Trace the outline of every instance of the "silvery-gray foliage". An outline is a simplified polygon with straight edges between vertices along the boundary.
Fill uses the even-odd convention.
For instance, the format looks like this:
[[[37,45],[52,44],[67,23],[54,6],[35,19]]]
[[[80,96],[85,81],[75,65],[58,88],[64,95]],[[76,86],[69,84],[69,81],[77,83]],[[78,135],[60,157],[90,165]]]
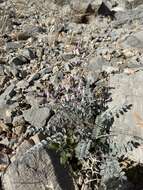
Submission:
[[[102,177],[103,175],[101,182],[101,186],[105,187],[103,188],[109,190],[109,189],[113,189],[114,190],[118,188],[118,190],[121,185],[122,187],[122,182],[123,184],[126,179],[127,181],[127,177],[125,176],[125,172],[123,172],[117,159],[113,157],[109,158],[107,158],[105,162],[101,164],[100,169],[100,173]]]
[[[127,152],[136,148],[139,143],[137,139],[133,137],[131,141],[122,142],[118,143],[113,137],[125,136],[127,134],[120,134],[118,130],[118,134],[112,133],[111,129],[115,117],[122,117],[127,111],[131,109],[131,105],[124,105],[118,108],[115,108],[111,110],[107,109],[104,103],[104,97],[100,102],[92,89],[86,87],[84,90],[84,94],[80,97],[76,97],[74,100],[60,103],[55,105],[53,108],[55,113],[50,119],[45,127],[39,128],[31,127],[27,129],[26,135],[29,136],[40,133],[42,133],[47,137],[41,142],[41,146],[47,146],[58,151],[61,157],[61,162],[64,164],[68,163],[72,169],[73,163],[70,161],[76,158],[77,160],[75,164],[78,168],[79,162],[82,166],[83,161],[89,161],[92,155],[101,161],[99,163],[95,164],[93,170],[97,170],[101,178],[101,186],[104,186],[104,189],[111,189],[115,190],[122,186],[122,182],[125,182],[126,176],[122,169],[120,165],[119,159],[125,156]],[[91,174],[86,174],[85,178],[95,178],[95,174],[89,173]],[[94,187],[93,182],[88,184]],[[107,91],[104,89],[102,89],[102,93]],[[112,179],[112,188],[110,182]],[[82,175],[84,176],[86,172]]]
[[[88,140],[81,140],[76,147],[75,152],[76,156],[79,160],[84,158],[88,158],[89,156],[90,151],[89,153],[89,151],[91,146],[92,140],[86,139]]]

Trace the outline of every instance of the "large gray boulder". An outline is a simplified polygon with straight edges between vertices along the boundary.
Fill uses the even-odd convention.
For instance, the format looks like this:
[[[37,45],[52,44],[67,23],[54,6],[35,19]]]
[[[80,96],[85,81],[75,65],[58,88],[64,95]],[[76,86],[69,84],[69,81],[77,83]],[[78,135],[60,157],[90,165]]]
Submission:
[[[118,74],[111,76],[109,81],[109,85],[111,88],[111,95],[112,101],[108,103],[109,109],[114,110],[123,106],[124,105],[131,105],[131,109],[123,115],[122,115],[114,121],[114,130],[119,130],[119,128],[122,132],[137,136],[143,138],[143,103],[142,99],[143,95],[143,71],[139,71],[129,75],[124,73]]]
[[[32,143],[25,141],[21,146],[17,155],[16,156],[15,160],[10,164],[5,173],[2,179],[2,182],[4,190],[68,190],[74,190],[75,188],[74,184],[72,179],[68,173],[68,171],[65,167],[60,164],[58,155],[54,152],[46,149],[39,145],[36,145],[32,147]]]
[[[135,138],[136,139],[143,139],[143,87],[143,71],[139,71],[134,73],[130,74],[123,73],[114,75],[110,77],[109,84],[109,85],[111,89],[110,91],[112,100],[108,104],[109,110],[113,110],[111,111],[117,116],[115,117],[114,118],[114,122],[111,130],[116,135],[112,137],[114,142],[116,142],[116,144],[125,144]],[[117,110],[118,110],[119,115],[115,114]],[[137,161],[141,158],[136,157]],[[130,108],[128,109],[123,109],[126,107]],[[143,149],[140,150],[142,150],[142,154],[139,155],[143,154]],[[135,161],[135,157],[134,155],[134,159]]]

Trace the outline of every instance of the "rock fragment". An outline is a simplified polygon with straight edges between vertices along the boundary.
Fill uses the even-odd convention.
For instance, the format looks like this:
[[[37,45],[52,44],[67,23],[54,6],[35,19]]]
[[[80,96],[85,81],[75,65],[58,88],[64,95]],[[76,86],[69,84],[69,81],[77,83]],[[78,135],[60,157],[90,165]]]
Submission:
[[[29,37],[30,39],[30,34],[26,32],[14,32],[16,33],[12,33],[12,36],[11,34],[12,39],[16,41],[20,41],[27,40]]]
[[[114,107],[122,107],[126,105],[131,105],[130,109],[125,113],[118,118],[114,118],[113,130],[118,134],[122,134],[122,132],[126,134],[122,140],[123,142],[124,141],[128,139],[130,139],[134,136],[138,136],[139,138],[143,138],[142,117],[143,109],[142,111],[143,106],[142,97],[143,94],[142,89],[143,71],[137,71],[139,72],[134,72],[126,74],[125,73],[117,74],[112,76],[109,81],[109,85],[112,89],[111,92],[112,100],[113,101],[108,103],[109,109],[111,109]],[[119,138],[115,137],[115,139],[121,141]]]
[[[125,7],[128,9],[136,8],[138,6],[142,4],[143,4],[143,1],[141,0],[125,0]]]
[[[21,55],[20,55],[16,57],[15,57],[11,60],[10,61],[10,65],[14,65],[13,64],[17,66],[20,66],[28,63],[29,61],[27,58]]]
[[[131,35],[129,35],[123,43],[124,44],[126,44],[124,45],[129,47],[136,48],[143,48],[143,31],[140,31],[136,32]]]
[[[72,9],[78,12],[79,13],[85,13],[92,10],[92,12],[94,12],[96,14],[98,10],[102,3],[102,0],[98,0],[94,1],[90,0],[91,1],[85,0],[82,1],[82,2],[79,0],[72,0],[70,3]]]
[[[16,93],[15,90],[15,84],[11,83],[0,96],[0,102],[4,102],[8,100],[13,97]]]
[[[68,190],[75,190],[75,186],[74,186],[72,178],[68,175],[68,170],[66,169],[60,164],[59,159],[57,154],[40,146],[36,145],[31,148],[32,144],[27,142],[24,142],[21,146],[22,151],[16,156],[15,161],[12,162],[9,166],[7,170],[2,179],[3,186],[5,190],[34,190],[32,189],[39,190],[49,189],[58,190],[67,190],[67,186],[68,186]]]
[[[110,66],[108,62],[101,56],[96,56],[94,57],[95,56],[91,57],[88,63],[86,64],[85,68],[86,74],[86,78],[89,84],[91,84],[95,82],[98,78],[99,73],[104,72],[102,71],[106,71],[110,72],[108,71],[112,69],[110,68],[111,69],[107,68]],[[112,70],[114,70],[113,67]]]
[[[15,125],[15,127],[18,126],[26,124],[25,123],[25,121],[22,115],[18,116],[15,116],[12,123],[14,127]]]
[[[29,60],[34,59],[36,57],[34,51],[32,49],[28,48],[25,49],[21,52],[22,56],[23,56]]]
[[[39,128],[45,126],[45,125],[50,117],[51,116],[51,112],[50,108],[46,107],[41,108],[33,107],[32,108],[23,112],[23,115],[24,119],[32,125]]]
[[[15,50],[22,47],[22,44],[15,42],[7,42],[5,47],[7,51],[11,50]]]

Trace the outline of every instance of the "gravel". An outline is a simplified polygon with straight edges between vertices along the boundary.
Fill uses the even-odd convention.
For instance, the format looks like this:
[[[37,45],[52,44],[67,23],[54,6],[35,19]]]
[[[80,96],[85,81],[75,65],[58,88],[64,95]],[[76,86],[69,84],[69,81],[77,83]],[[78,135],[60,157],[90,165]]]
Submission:
[[[116,90],[113,94],[117,95],[118,101],[113,101],[113,105],[122,103],[120,99],[127,100],[123,93],[125,92],[120,83],[126,83],[125,88],[128,91],[128,79],[134,83],[132,88],[136,88],[141,81],[143,56],[143,26],[143,4],[141,0],[128,0],[122,1],[110,0],[89,0],[70,0],[57,0],[37,1],[31,0],[28,4],[27,1],[21,3],[17,0],[11,1],[4,1],[0,0],[0,29],[0,58],[0,121],[9,128],[3,131],[0,124],[0,143],[2,144],[6,138],[9,143],[12,141],[11,147],[14,153],[25,133],[26,129],[34,127],[39,128],[46,127],[54,113],[56,117],[56,108],[61,104],[74,102],[77,106],[81,105],[82,99],[88,90],[94,89],[102,80],[102,76],[110,79],[108,84],[110,87],[115,83]],[[133,101],[137,104],[141,105],[140,100],[135,101],[137,95],[141,94],[140,90],[135,92]],[[14,190],[5,186],[5,190]],[[13,174],[13,170],[9,169],[10,174]],[[118,86],[123,90],[119,92]],[[14,154],[9,154],[10,159]],[[127,117],[126,122],[131,119]],[[23,155],[22,159],[26,159]],[[132,93],[131,88],[129,92]]]

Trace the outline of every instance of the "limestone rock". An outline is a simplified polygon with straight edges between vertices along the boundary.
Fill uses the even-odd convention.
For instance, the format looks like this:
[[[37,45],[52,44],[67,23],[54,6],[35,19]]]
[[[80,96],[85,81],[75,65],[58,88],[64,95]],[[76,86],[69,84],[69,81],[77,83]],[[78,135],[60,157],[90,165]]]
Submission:
[[[12,32],[11,36],[13,40],[17,41],[21,41],[26,40],[30,37],[29,33],[23,32],[18,32],[16,33],[17,32],[13,33]]]
[[[22,55],[23,56],[29,60],[33,59],[37,56],[35,56],[35,52],[33,52],[33,50],[29,48],[24,49],[21,53]]]
[[[43,127],[46,123],[50,117],[51,116],[51,112],[50,108],[46,107],[41,108],[33,107],[32,108],[27,110],[23,112],[23,116],[26,121],[27,121],[32,125],[36,127]]]
[[[16,92],[15,92],[14,88],[15,90],[15,84],[11,83],[5,90],[3,94],[0,95],[0,100],[2,101],[3,100],[7,100],[14,96]]]
[[[137,32],[133,34],[128,36],[124,42],[123,44],[128,47],[137,48],[143,48],[143,31],[138,31],[140,32]]]
[[[6,50],[14,50],[22,47],[22,45],[20,43],[16,42],[7,42],[6,45]]]
[[[142,8],[143,10],[143,5],[138,6],[136,9],[130,9],[127,11],[120,11],[115,14],[116,19],[115,22],[115,27],[120,26],[125,24],[129,24],[131,22],[137,20],[135,21],[139,21],[137,22],[141,24],[143,23],[143,15]]]
[[[25,57],[21,55],[20,55],[16,57],[14,57],[11,61],[10,59],[10,64],[13,65],[19,66],[20,64],[20,66],[29,62],[29,60]]]
[[[74,1],[76,0],[72,0],[70,3],[71,6],[73,10],[74,10],[79,13],[86,13],[86,10],[87,12],[90,6],[94,11],[96,14],[98,10],[102,3],[102,0],[95,0],[97,1],[89,0],[91,1],[87,0],[83,0],[83,1],[78,0]]]
[[[7,121],[7,122],[11,121],[11,113],[13,105],[9,105],[8,102],[16,93],[15,90],[15,84],[11,83],[12,84],[8,86],[5,90],[0,96],[0,119],[8,120]]]
[[[115,118],[114,121],[113,128],[112,128],[117,134],[121,134],[120,133],[125,135],[123,139],[119,139],[123,141],[127,139],[129,140],[131,137],[136,136],[142,138],[143,138],[143,100],[142,102],[143,90],[142,92],[143,85],[142,80],[143,82],[143,71],[139,71],[132,74],[124,74],[126,73],[118,74],[114,75],[110,77],[109,84],[112,90],[110,91],[111,93],[112,101],[108,103],[109,109],[114,110],[114,108],[119,108],[123,106],[124,105],[131,105],[129,110],[118,118]],[[119,140],[118,137],[114,137],[118,140]]]
[[[125,7],[129,9],[134,8],[142,4],[143,4],[143,1],[141,0],[126,0],[125,3]]]
[[[108,68],[110,66],[108,62],[101,56],[96,56],[98,57],[91,57],[87,64],[85,66],[86,74],[86,78],[89,84],[90,84],[94,83],[97,79],[100,72],[105,71],[112,70]]]
[[[22,150],[21,154],[17,155],[15,161],[12,162],[9,166],[2,179],[3,186],[5,190],[43,190],[47,189],[56,190],[73,190],[75,189],[72,178],[69,175],[66,168],[65,168],[60,164],[59,159],[57,154],[49,150],[47,150],[41,146],[36,145],[31,148],[31,144],[25,143],[22,148]]]

